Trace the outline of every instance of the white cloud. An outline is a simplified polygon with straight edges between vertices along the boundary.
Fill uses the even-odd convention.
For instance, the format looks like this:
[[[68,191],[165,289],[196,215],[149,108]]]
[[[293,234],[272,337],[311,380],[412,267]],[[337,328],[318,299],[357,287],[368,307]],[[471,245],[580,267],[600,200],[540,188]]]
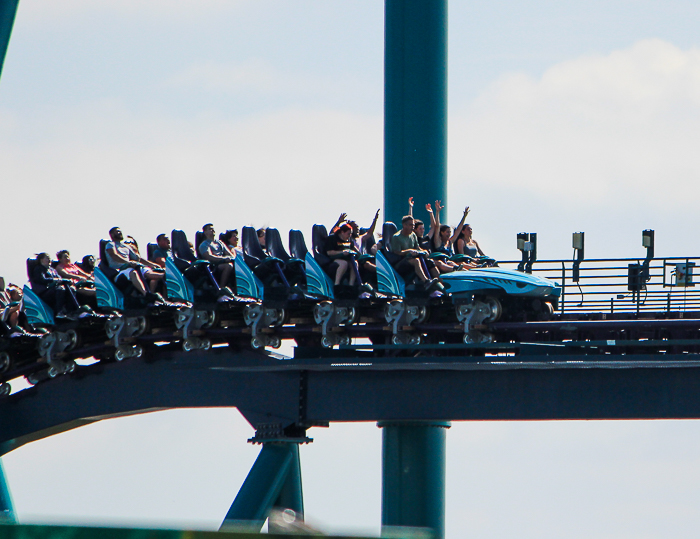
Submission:
[[[450,175],[452,199],[470,201],[481,210],[481,228],[491,224],[494,210],[498,211],[500,230],[489,239],[511,242],[517,228],[532,227],[552,234],[552,223],[567,236],[577,228],[585,228],[615,250],[618,256],[632,256],[636,251],[639,232],[643,227],[663,227],[673,242],[673,225],[688,228],[700,225],[694,211],[700,173],[700,155],[696,150],[700,142],[700,50],[683,50],[660,40],[647,40],[611,54],[578,58],[551,67],[538,80],[522,74],[508,74],[492,84],[475,101],[450,116]],[[625,253],[619,252],[623,245],[610,240],[619,234],[632,234],[625,227],[634,227],[634,240]],[[675,247],[696,248],[685,239]],[[557,239],[559,246],[569,240]]]

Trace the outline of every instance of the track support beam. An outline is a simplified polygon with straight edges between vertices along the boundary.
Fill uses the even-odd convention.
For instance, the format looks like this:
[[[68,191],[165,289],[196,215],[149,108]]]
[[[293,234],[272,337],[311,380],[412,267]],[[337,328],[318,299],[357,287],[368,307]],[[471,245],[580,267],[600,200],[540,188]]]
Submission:
[[[19,0],[0,0],[0,77],[1,75],[5,57],[9,42],[15,18]]]
[[[0,523],[11,524],[15,524],[17,523],[12,500],[2,462],[0,460]]]
[[[414,196],[416,202],[414,216],[428,222],[428,215],[423,206],[438,199],[447,205],[447,0],[385,0],[385,83],[384,116],[384,218],[400,225],[400,218],[408,212],[407,197]]]
[[[296,519],[303,519],[303,502],[299,448],[297,442],[269,442],[264,444],[254,464],[240,489],[221,526],[221,530],[244,528],[251,531],[259,532],[273,508],[292,509],[296,514]]]
[[[383,534],[388,528],[401,527],[426,528],[431,529],[436,539],[444,539],[445,503],[445,479],[446,429],[450,427],[450,421],[399,422],[385,421],[377,423],[382,430],[382,526]]]

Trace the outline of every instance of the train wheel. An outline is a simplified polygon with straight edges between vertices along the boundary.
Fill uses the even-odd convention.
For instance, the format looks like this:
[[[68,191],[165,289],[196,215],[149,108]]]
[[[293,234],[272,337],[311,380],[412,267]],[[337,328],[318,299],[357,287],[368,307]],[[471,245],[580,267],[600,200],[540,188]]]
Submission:
[[[66,335],[68,338],[68,344],[66,350],[70,351],[76,349],[81,345],[81,340],[79,332],[74,329],[70,329],[66,331]]]
[[[122,361],[128,357],[128,353],[124,350],[123,346],[118,346],[120,347],[117,347],[114,353],[114,357],[115,361],[119,362]]]
[[[210,339],[207,338],[203,338],[201,342],[200,348],[203,350],[210,350],[212,346],[212,343]]]
[[[10,357],[8,353],[6,352],[0,352],[0,373],[4,372],[8,370],[10,366]]]
[[[553,306],[548,302],[543,302],[539,311],[537,314],[537,319],[540,321],[547,321],[551,320],[554,312]]]
[[[138,336],[142,335],[148,331],[149,327],[149,323],[148,319],[144,316],[140,316],[136,318],[139,320],[138,321],[138,325],[136,331],[135,330],[134,336]]]
[[[488,296],[482,301],[488,306],[489,310],[489,314],[485,317],[484,322],[491,323],[498,321],[501,317],[503,313],[503,310],[501,302],[498,298],[492,296]]]
[[[341,335],[339,339],[339,344],[343,346],[346,346],[351,344],[351,338],[348,336],[350,335]]]
[[[189,352],[195,349],[196,345],[193,339],[185,339],[182,344],[182,348],[184,352]]]
[[[257,336],[251,339],[251,347],[255,350],[259,350],[264,348],[265,347],[265,343],[263,339]]]
[[[331,337],[327,336],[323,336],[321,339],[321,343],[323,347],[327,348],[331,348],[334,346],[335,342]]]
[[[144,348],[140,345],[135,345],[132,350],[132,357],[137,358],[139,358],[143,356],[144,352]]]
[[[268,346],[272,347],[272,348],[276,349],[280,348],[281,344],[281,340],[279,336],[275,335],[272,335],[268,340]]]

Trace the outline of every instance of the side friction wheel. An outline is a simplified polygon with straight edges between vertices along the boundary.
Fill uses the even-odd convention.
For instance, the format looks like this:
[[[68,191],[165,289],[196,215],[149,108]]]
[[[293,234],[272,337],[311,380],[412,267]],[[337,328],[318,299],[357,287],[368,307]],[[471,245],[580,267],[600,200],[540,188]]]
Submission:
[[[8,370],[10,366],[10,357],[8,353],[6,352],[0,352],[0,373],[4,372]]]
[[[503,310],[501,302],[498,298],[492,296],[488,296],[482,301],[487,305],[489,309],[489,313],[484,320],[485,322],[490,323],[498,321],[501,317],[503,313]]]

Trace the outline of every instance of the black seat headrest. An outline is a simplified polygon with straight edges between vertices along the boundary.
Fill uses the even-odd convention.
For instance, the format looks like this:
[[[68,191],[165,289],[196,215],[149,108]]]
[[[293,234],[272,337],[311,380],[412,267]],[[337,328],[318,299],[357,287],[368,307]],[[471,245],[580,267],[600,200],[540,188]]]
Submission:
[[[265,237],[267,250],[270,255],[281,260],[286,263],[290,260],[290,257],[283,245],[279,231],[275,228],[267,228]]]
[[[171,247],[173,255],[178,258],[185,260],[189,262],[194,262],[197,258],[193,250],[190,246],[184,231],[175,229],[171,233]]]
[[[152,243],[148,243],[147,246],[147,259],[152,262],[154,262],[154,253],[157,248],[158,248],[157,244]]]
[[[321,254],[325,255],[325,245],[327,241],[328,237],[328,233],[326,227],[320,224],[314,224],[312,228],[312,247],[314,254]]]
[[[106,255],[106,246],[111,240],[101,239],[99,243],[99,256],[100,260],[99,265],[100,268],[109,267],[107,262]]]
[[[291,256],[297,259],[305,260],[306,256],[308,252],[303,234],[300,230],[290,230],[289,235],[289,244]]]
[[[26,264],[27,274],[31,285],[32,281],[33,271],[35,267],[39,264],[38,260],[35,258],[29,258],[26,260]]]
[[[261,261],[265,259],[267,255],[262,248],[259,242],[256,230],[252,227],[247,226],[242,228],[242,236],[241,241],[242,249],[245,255],[255,258]]]
[[[392,222],[385,222],[382,229],[383,249],[381,249],[385,252],[391,252],[391,239],[398,230],[396,225]]]
[[[206,238],[203,231],[197,231],[195,234],[195,251],[197,258],[202,258],[200,254],[200,245],[204,242]]]

